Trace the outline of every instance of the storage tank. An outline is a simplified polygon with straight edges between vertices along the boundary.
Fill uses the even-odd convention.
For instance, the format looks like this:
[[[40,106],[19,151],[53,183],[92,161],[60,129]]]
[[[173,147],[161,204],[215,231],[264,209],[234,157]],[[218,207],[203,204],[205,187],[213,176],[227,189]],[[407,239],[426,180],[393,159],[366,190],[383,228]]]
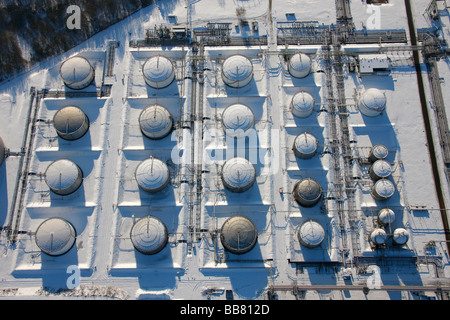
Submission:
[[[258,236],[257,230],[254,224],[250,219],[246,217],[241,215],[237,215],[227,219],[222,226],[220,236],[221,242],[224,248],[228,251],[234,254],[243,254],[248,252],[253,249],[256,244]]]
[[[380,201],[384,201],[388,199],[393,195],[395,191],[395,187],[393,183],[389,180],[385,179],[379,179],[374,185],[371,193],[372,195],[375,199]]]
[[[322,225],[316,221],[313,220],[309,220],[303,223],[302,223],[297,233],[298,241],[304,246],[308,248],[314,248],[319,246],[323,241],[325,237],[325,231]]]
[[[131,230],[130,235],[131,240],[133,245],[135,249],[141,253],[146,255],[150,255],[155,254],[161,251],[166,245],[168,241],[168,232],[166,227],[162,221],[154,216],[148,215],[137,220],[134,224]]]
[[[88,118],[83,111],[79,108],[75,106],[65,106],[56,112],[53,119],[53,124],[58,135],[60,137],[65,140],[75,140],[79,139],[85,135],[89,128],[90,123]]]
[[[301,118],[305,118],[311,115],[315,106],[315,100],[313,96],[309,93],[305,91],[300,91],[294,95],[291,101],[291,109],[294,116]]]
[[[406,244],[409,239],[409,235],[408,231],[403,228],[398,228],[394,230],[393,235],[393,239],[394,243],[398,245],[402,245]]]
[[[250,60],[246,57],[242,55],[234,55],[227,58],[224,62],[222,66],[222,78],[225,84],[231,87],[236,88],[240,88],[245,86],[252,80],[253,76],[253,66]]]
[[[156,193],[161,191],[166,188],[170,181],[170,173],[166,163],[159,159],[151,157],[151,158],[142,161],[137,167],[135,173],[135,178],[137,182],[139,187],[145,191],[151,193]]]
[[[252,163],[246,159],[241,157],[235,157],[226,161],[223,165],[221,175],[222,181],[225,187],[230,191],[238,193],[243,192],[249,189],[254,183],[256,179],[256,171]]]
[[[243,136],[249,129],[253,128],[255,122],[255,118],[253,113],[251,109],[247,106],[243,104],[237,103],[229,106],[225,109],[222,115],[222,123],[226,134],[230,136],[235,137]]]
[[[371,148],[371,150],[369,154],[369,161],[373,163],[378,160],[383,160],[387,157],[389,152],[386,146],[385,146],[381,144],[377,144]]]
[[[154,104],[147,107],[140,113],[139,119],[139,123],[141,131],[145,136],[151,139],[161,139],[167,136],[172,131],[173,125],[173,119],[169,111],[164,107],[158,104]]]
[[[364,91],[360,97],[358,105],[361,112],[363,114],[371,117],[379,115],[385,110],[386,104],[386,98],[384,92],[374,88],[371,88]]]
[[[60,159],[51,163],[47,168],[45,174],[45,181],[49,188],[56,194],[64,196],[74,193],[81,185],[83,181],[83,173],[81,169],[72,161],[68,159]]]
[[[288,70],[291,75],[296,78],[303,78],[309,75],[309,74],[311,70],[311,60],[308,55],[307,55],[303,53],[298,53],[296,54],[295,54],[290,58],[288,66]]]
[[[316,205],[320,200],[322,196],[322,188],[320,184],[316,180],[312,178],[306,178],[296,183],[293,191],[295,200],[302,206],[307,207],[312,207]]]
[[[388,208],[384,208],[380,210],[378,214],[378,222],[383,225],[385,225],[390,224],[394,222],[396,217],[394,211]]]
[[[387,237],[387,235],[384,229],[378,228],[374,228],[370,233],[369,239],[376,246],[385,244]]]
[[[382,160],[376,160],[372,165],[369,170],[369,174],[372,179],[376,181],[380,179],[386,179],[390,176],[392,172],[392,168],[388,161]]]
[[[80,56],[76,56],[68,59],[61,64],[60,69],[60,75],[65,85],[71,89],[79,90],[88,87],[94,79],[95,73],[93,68],[89,62],[86,58]]]
[[[73,246],[76,240],[76,231],[72,224],[66,220],[58,217],[54,217],[46,220],[39,225],[35,233],[35,241],[40,250],[46,254],[52,256],[59,256],[68,252]]]
[[[6,148],[3,141],[1,137],[0,138],[0,167],[3,163],[5,158],[6,152]]]
[[[151,87],[158,89],[164,88],[170,85],[174,81],[175,77],[175,72],[174,67],[172,63],[168,58],[161,56],[150,57],[143,65],[142,70],[144,77],[145,82]]]
[[[298,158],[303,159],[308,159],[312,158],[315,154],[317,150],[318,146],[318,141],[315,137],[315,136],[307,132],[303,132],[296,137],[294,141],[293,148],[294,153]]]

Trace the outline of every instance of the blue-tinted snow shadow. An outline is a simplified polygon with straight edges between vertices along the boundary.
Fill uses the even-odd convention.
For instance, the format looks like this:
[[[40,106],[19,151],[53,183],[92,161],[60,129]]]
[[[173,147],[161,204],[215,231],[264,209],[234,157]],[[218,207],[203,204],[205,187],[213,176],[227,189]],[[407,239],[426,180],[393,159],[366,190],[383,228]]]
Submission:
[[[4,162],[0,167],[0,217],[1,225],[3,226],[6,222],[6,221],[8,214],[8,195],[7,188],[6,163]]]

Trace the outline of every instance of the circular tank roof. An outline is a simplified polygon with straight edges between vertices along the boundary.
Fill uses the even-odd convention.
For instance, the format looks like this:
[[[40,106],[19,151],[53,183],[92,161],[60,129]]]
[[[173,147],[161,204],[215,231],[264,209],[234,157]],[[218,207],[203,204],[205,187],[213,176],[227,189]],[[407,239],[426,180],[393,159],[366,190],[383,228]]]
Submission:
[[[408,231],[403,228],[398,228],[394,230],[393,234],[393,238],[394,242],[400,245],[401,245],[405,244],[408,240],[409,239],[409,235]]]
[[[362,96],[361,101],[365,107],[366,107],[370,110],[381,112],[385,109],[386,103],[386,99],[385,94],[381,91],[375,88],[372,88],[365,90]]]
[[[71,224],[64,219],[60,218],[50,218],[41,223],[37,229],[35,235],[35,241],[38,247],[45,253],[52,256],[56,256],[64,254],[70,250],[75,242],[76,238],[76,234],[75,230]]]
[[[381,245],[385,243],[387,236],[386,231],[380,228],[377,228],[373,230],[372,231],[370,234],[370,240],[376,245]]]
[[[240,55],[234,55],[227,58],[224,62],[222,68],[222,73],[224,82],[230,86],[235,87],[241,87],[247,84],[251,80],[253,73],[253,66],[251,62],[247,57]]]
[[[168,234],[167,229],[163,222],[159,219],[150,215],[139,219],[136,221],[131,230],[130,234],[131,240],[135,249],[144,254],[155,254],[161,251],[166,245],[168,241]]]
[[[323,241],[325,237],[325,231],[321,224],[313,220],[308,220],[301,225],[298,232],[298,238],[301,244],[307,247],[312,248],[319,246]]]
[[[170,180],[170,175],[169,170],[166,164],[162,160],[158,159],[152,157],[141,162],[136,169],[135,173],[135,177],[139,186],[144,190],[151,193],[160,191],[164,189],[168,184]]]
[[[373,159],[373,160],[380,159],[385,159],[387,156],[389,151],[388,150],[384,145],[378,144],[373,147],[372,146],[371,155]]]
[[[54,161],[50,164],[46,170],[45,175],[45,180],[50,189],[55,193],[61,195],[67,195],[72,193],[76,191],[81,185],[83,177],[81,170],[73,161],[66,159],[62,159]]]
[[[167,86],[173,82],[174,76],[174,68],[172,62],[168,58],[161,56],[150,57],[144,64],[142,68],[145,79],[149,80],[148,84],[156,88],[162,88]]]
[[[144,135],[152,139],[159,139],[163,138],[169,134],[172,128],[173,124],[173,119],[169,111],[164,107],[160,105],[155,104],[147,107],[142,111],[139,117],[139,122],[141,130]]]
[[[301,53],[296,53],[298,54],[293,55],[290,60],[289,63],[289,71],[291,75],[295,77],[300,78],[307,76],[309,74],[311,67],[311,60],[309,56],[305,54]]]
[[[70,86],[71,84],[82,83],[88,79],[92,77],[93,69],[91,65],[88,60],[80,56],[76,56],[68,59],[69,60],[64,61],[60,68],[60,74],[63,80],[66,84]]]
[[[318,142],[314,135],[313,135],[309,133],[305,132],[300,134],[295,138],[294,145],[294,151],[296,155],[302,158],[308,157],[312,157],[316,152],[318,144]]]
[[[388,208],[384,208],[382,209],[381,209],[378,215],[378,220],[384,224],[386,224],[393,223],[395,220],[395,215],[394,211]]]
[[[0,138],[0,167],[3,164],[5,156],[6,148],[3,141],[1,137]]]
[[[315,100],[313,96],[309,93],[305,91],[300,91],[293,96],[292,101],[292,106],[294,115],[305,113],[309,113],[314,108],[315,104]]]
[[[312,178],[305,178],[295,184],[294,190],[294,196],[297,201],[300,205],[308,207],[313,206],[319,201],[322,195],[322,187],[317,181]]]
[[[87,117],[81,109],[75,106],[66,106],[57,111],[54,116],[53,121],[54,126],[59,136],[64,139],[70,140],[74,140],[80,138],[87,132],[89,125],[89,121]]]
[[[252,221],[246,217],[242,216],[233,216],[225,221],[221,229],[221,242],[225,249],[232,253],[237,254],[242,254],[246,253],[252,249],[255,245],[257,241],[258,233],[256,228]]]
[[[256,171],[252,163],[246,159],[241,157],[236,157],[230,159],[226,161],[222,168],[222,173],[221,173],[223,184],[224,182],[225,187],[234,192],[242,192],[248,190],[253,184],[255,180],[256,176]]]
[[[248,130],[253,127],[255,120],[254,114],[250,108],[246,105],[237,103],[229,106],[225,109],[222,115],[222,122],[225,129],[228,135],[234,136],[238,136]]]
[[[373,188],[376,195],[383,199],[386,199],[390,197],[394,194],[395,190],[394,184],[389,180],[385,179],[379,179],[375,184]]]
[[[392,172],[392,168],[390,164],[387,161],[383,160],[378,160],[374,162],[371,168],[372,171],[376,178],[380,179],[381,178],[386,178],[390,176]]]

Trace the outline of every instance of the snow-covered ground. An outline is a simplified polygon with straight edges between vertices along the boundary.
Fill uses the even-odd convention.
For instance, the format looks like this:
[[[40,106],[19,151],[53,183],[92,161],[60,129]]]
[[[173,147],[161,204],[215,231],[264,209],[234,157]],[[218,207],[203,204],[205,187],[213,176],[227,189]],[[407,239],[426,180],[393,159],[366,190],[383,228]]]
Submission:
[[[67,294],[74,296],[96,296],[126,299],[225,299],[224,290],[233,290],[235,299],[266,299],[268,286],[319,285],[337,286],[348,283],[338,265],[345,261],[342,238],[337,207],[333,197],[336,188],[332,158],[329,152],[331,138],[327,96],[323,74],[316,72],[320,63],[319,47],[289,47],[308,53],[313,61],[313,72],[305,79],[294,79],[289,73],[280,47],[273,43],[274,29],[268,16],[269,0],[229,1],[205,0],[191,1],[159,1],[97,35],[61,56],[48,59],[25,74],[0,85],[0,135],[11,153],[0,168],[0,217],[7,226],[13,202],[22,146],[31,96],[30,89],[68,92],[59,76],[59,65],[70,56],[80,55],[88,59],[95,68],[95,82],[86,91],[97,92],[103,80],[112,85],[110,96],[98,98],[67,98],[47,97],[40,100],[29,166],[29,172],[19,230],[23,231],[15,244],[9,243],[5,231],[1,235],[0,296],[44,296],[54,288],[66,288],[67,268],[75,264],[81,270],[81,287]],[[386,75],[361,75],[345,70],[344,79],[348,117],[354,155],[365,158],[373,145],[384,144],[389,150],[388,160],[393,168],[392,180],[396,188],[394,196],[385,202],[375,201],[370,194],[372,182],[368,174],[369,165],[353,163],[355,173],[362,179],[355,186],[357,228],[354,232],[361,256],[381,259],[381,281],[383,285],[430,285],[449,277],[448,255],[428,151],[414,66],[409,52],[389,52],[390,73]],[[178,24],[190,23],[194,28],[213,22],[238,23],[236,10],[245,7],[245,18],[259,22],[260,34],[269,36],[269,44],[263,47],[205,47],[204,93],[196,99],[196,105],[203,104],[203,119],[195,119],[192,130],[177,125],[171,135],[155,141],[143,137],[138,121],[140,111],[148,105],[156,103],[166,106],[177,124],[188,119],[192,102],[189,64],[194,54],[189,47],[135,48],[129,46],[130,41],[145,38],[145,30],[169,21],[169,15],[176,15]],[[255,117],[255,139],[247,151],[256,169],[256,183],[241,195],[226,190],[220,178],[221,166],[229,156],[221,121],[222,110],[234,103],[243,103],[250,107]],[[67,254],[54,258],[41,253],[35,242],[34,232],[42,221],[54,216],[66,218],[77,230],[76,244]],[[273,23],[294,20],[335,24],[335,1],[274,1],[272,5]],[[242,256],[225,252],[217,234],[224,221],[232,215],[244,215],[252,220],[259,234],[255,248]],[[168,245],[156,255],[146,256],[135,250],[129,237],[134,220],[150,214],[162,220],[169,233]],[[57,196],[49,190],[42,176],[50,162],[61,158],[69,158],[79,165],[84,175],[83,186],[70,196]],[[374,250],[367,239],[375,224],[378,211],[387,206],[395,211],[397,219],[389,231],[399,227],[409,230],[410,238],[405,246]],[[136,166],[151,155],[169,163],[171,178],[169,186],[159,194],[148,194],[140,190],[134,177]],[[83,138],[70,142],[59,139],[52,124],[53,114],[65,105],[77,105],[90,119],[90,130]],[[147,58],[158,53],[171,58],[176,68],[176,80],[165,89],[152,89],[145,84],[141,69]],[[232,54],[245,54],[253,63],[253,79],[245,88],[233,89],[225,85],[221,76],[221,63]],[[373,290],[366,295],[358,291],[310,291],[305,292],[304,299],[416,299],[410,292]],[[291,193],[295,183],[303,177],[313,177],[323,186],[323,200],[313,208],[303,208],[296,203]],[[378,88],[386,94],[387,105],[384,114],[373,118],[363,116],[357,107],[358,96],[365,88]],[[298,228],[306,219],[315,219],[325,228],[326,238],[319,248],[307,249],[297,239]],[[408,29],[404,4],[380,5],[382,30]],[[314,134],[319,140],[318,154],[310,160],[299,160],[293,154],[292,145],[296,136],[304,130]],[[294,94],[302,90],[309,92],[317,100],[313,114],[305,119],[294,118],[289,105]],[[442,258],[443,269],[439,279],[433,265],[389,264],[390,257],[426,256]],[[111,39],[121,44],[115,49],[114,76],[103,79],[108,44]],[[356,27],[360,29],[369,17],[365,3],[352,0],[351,8]],[[438,62],[444,99],[448,101],[449,64],[447,59]],[[417,28],[429,27],[423,15],[423,1],[413,1]],[[352,268],[352,284],[365,285],[371,274]],[[202,170],[200,198],[196,189],[186,182],[196,182],[195,171]],[[278,299],[298,299],[287,291],[278,293]],[[219,288],[215,294],[205,295],[204,289]],[[448,184],[444,178],[443,187],[449,204]],[[364,47],[343,46],[348,53]],[[437,244],[434,248],[424,248],[431,239]],[[193,227],[198,229],[192,239],[190,231]],[[246,35],[233,29],[233,36]],[[427,99],[432,99],[427,85]],[[201,168],[191,167],[192,161]]]

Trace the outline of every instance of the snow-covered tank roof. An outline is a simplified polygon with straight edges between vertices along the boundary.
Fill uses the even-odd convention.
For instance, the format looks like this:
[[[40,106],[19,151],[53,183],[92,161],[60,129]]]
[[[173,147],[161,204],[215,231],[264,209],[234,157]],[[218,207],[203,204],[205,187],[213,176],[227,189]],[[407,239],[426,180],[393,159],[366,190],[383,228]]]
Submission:
[[[317,150],[318,145],[318,141],[313,134],[307,132],[303,132],[296,137],[294,141],[293,149],[296,156],[302,159],[306,159],[310,158],[314,156]]]
[[[255,181],[256,177],[256,171],[252,163],[246,159],[241,157],[237,157],[229,159],[225,162],[222,168],[221,176],[225,187],[231,191],[236,192],[243,192],[247,190],[252,186]]]
[[[151,157],[151,158],[142,161],[137,167],[135,173],[135,177],[139,187],[148,192],[153,193],[158,192],[162,190],[169,184],[170,180],[170,173],[166,163],[159,159]]]
[[[75,56],[64,61],[60,67],[60,73],[61,77],[66,85],[67,86],[72,89],[82,89],[86,87],[91,83],[94,78],[94,70],[89,62],[86,58],[79,56]]]
[[[53,119],[53,123],[57,133],[60,137],[66,140],[75,140],[81,138],[87,131],[89,127],[89,119],[81,109],[75,106],[65,106],[56,112]]]
[[[255,245],[257,241],[258,233],[256,228],[253,222],[248,218],[244,216],[238,215],[239,216],[234,216],[227,219],[222,226],[220,238],[221,238],[221,242],[225,249],[230,252],[236,254],[243,254],[249,252]]]
[[[376,199],[381,201],[386,200],[391,197],[394,193],[395,191],[395,187],[393,183],[389,180],[385,179],[379,179],[374,185],[372,189],[372,196]]]
[[[55,193],[59,195],[68,195],[74,192],[81,186],[83,179],[83,174],[80,168],[72,161],[68,159],[60,159],[51,163],[47,168],[45,174],[45,180],[49,188]]]
[[[317,204],[320,199],[322,195],[322,188],[320,184],[316,180],[312,178],[305,178],[295,184],[294,190],[294,197],[297,202],[301,205],[305,207],[311,207]]]
[[[155,254],[161,251],[166,245],[168,241],[168,232],[166,227],[163,222],[159,219],[153,216],[149,215],[141,218],[135,222],[131,230],[130,235],[132,243],[136,250],[144,254],[150,255]]]
[[[311,68],[311,60],[309,56],[303,53],[298,53],[293,55],[290,59],[288,67],[289,73],[294,77],[299,78],[303,78],[310,74]]]
[[[246,57],[242,55],[234,55],[227,58],[224,62],[222,66],[222,77],[224,82],[228,85],[232,87],[237,88],[243,87],[248,84],[251,80],[253,76],[253,66],[250,60]]]
[[[386,146],[385,146],[381,144],[378,144],[372,147],[370,152],[369,159],[370,161],[374,162],[378,160],[382,160],[386,158],[387,157],[389,152]]]
[[[378,228],[376,228],[372,230],[370,234],[370,240],[373,244],[377,245],[381,245],[385,243],[387,238],[387,235],[384,229]]]
[[[407,230],[403,228],[398,228],[394,230],[393,235],[393,240],[396,244],[401,245],[405,244],[408,240],[409,238],[409,234]]]
[[[154,104],[147,107],[140,113],[139,120],[140,128],[143,134],[149,138],[154,139],[161,139],[167,136],[171,132],[173,125],[173,119],[169,111],[164,107],[158,104]]]
[[[148,58],[144,64],[142,68],[144,78],[147,84],[152,87],[158,89],[163,88],[168,86],[172,83],[175,78],[175,72],[174,67],[172,63],[168,58],[161,56],[156,56]]]
[[[72,224],[62,218],[54,217],[55,218],[50,218],[41,223],[37,229],[35,235],[35,241],[40,250],[45,253],[52,256],[57,256],[62,255],[66,253],[71,249],[75,242],[76,238],[76,232]]]
[[[378,220],[383,224],[389,224],[394,222],[396,217],[394,211],[388,208],[384,208],[380,210],[378,214]]]
[[[6,148],[3,141],[1,137],[0,138],[0,167],[3,164],[5,156]]]
[[[385,93],[375,88],[371,88],[366,90],[362,93],[359,104],[360,111],[364,114],[368,116],[375,116],[381,114],[385,110],[386,104],[386,98]]]
[[[316,221],[312,220],[308,220],[301,225],[299,229],[297,234],[299,242],[303,245],[309,248],[313,248],[319,246],[323,241],[325,237],[325,231],[322,225]]]
[[[392,172],[392,168],[388,161],[382,160],[378,160],[374,162],[370,168],[369,172],[372,179],[377,180],[384,178],[388,178],[391,174]]]
[[[255,120],[254,114],[250,108],[243,104],[237,103],[229,106],[225,109],[222,115],[222,122],[227,135],[234,136],[239,136],[244,134],[248,130],[253,127]]]
[[[291,102],[292,113],[296,116],[301,118],[308,117],[312,112],[315,106],[315,100],[313,96],[309,93],[305,91],[300,91],[295,94],[292,99]]]

